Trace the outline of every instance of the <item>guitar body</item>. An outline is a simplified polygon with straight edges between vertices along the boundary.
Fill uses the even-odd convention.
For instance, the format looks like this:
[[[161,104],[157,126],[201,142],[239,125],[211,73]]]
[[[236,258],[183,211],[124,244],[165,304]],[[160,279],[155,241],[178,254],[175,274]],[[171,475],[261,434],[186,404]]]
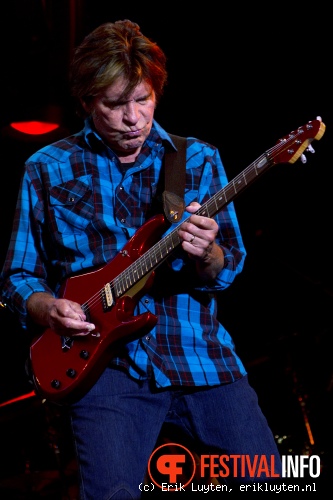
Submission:
[[[89,307],[87,314],[89,321],[95,324],[96,330],[85,336],[79,337],[73,337],[64,345],[64,339],[51,329],[47,329],[30,345],[30,362],[35,386],[37,391],[42,397],[55,402],[68,403],[80,398],[94,383],[102,373],[116,346],[122,341],[126,343],[132,338],[137,338],[147,333],[155,326],[157,319],[154,315],[148,312],[134,317],[134,310],[138,300],[152,284],[155,272],[148,273],[123,295],[116,299],[113,294],[113,304],[106,308],[102,292],[106,283],[111,282],[123,271],[148,250],[152,244],[158,240],[166,229],[166,223],[163,215],[158,215],[144,224],[134,235],[119,254],[109,263],[97,270],[71,277],[64,283],[61,289],[60,297],[75,301],[81,304],[88,303]]]

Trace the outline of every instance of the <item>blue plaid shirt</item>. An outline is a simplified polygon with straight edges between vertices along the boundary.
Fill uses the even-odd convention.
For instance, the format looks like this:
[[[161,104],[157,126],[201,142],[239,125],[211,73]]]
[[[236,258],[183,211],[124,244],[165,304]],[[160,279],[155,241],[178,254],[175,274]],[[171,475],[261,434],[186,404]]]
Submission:
[[[26,163],[15,216],[11,241],[1,276],[1,297],[8,307],[18,315],[23,328],[29,330],[31,326],[26,310],[26,301],[32,293],[46,291],[57,295],[62,282],[75,273],[84,273],[93,267],[105,265],[119,253],[126,243],[146,221],[157,189],[166,142],[172,143],[167,133],[155,122],[135,164],[125,171],[114,152],[104,144],[93,129],[88,118],[82,131],[45,147],[31,156]],[[127,343],[118,357],[110,362],[126,369],[137,379],[153,378],[158,388],[173,385],[202,386],[233,382],[245,374],[245,368],[235,352],[234,344],[228,332],[217,319],[216,293],[228,287],[242,270],[246,253],[242,240],[233,204],[229,203],[216,217],[220,228],[217,241],[225,253],[225,266],[213,283],[204,283],[196,276],[193,262],[180,247],[157,269],[154,283],[136,305],[136,314],[149,311],[157,316],[157,324],[147,335]],[[187,151],[185,201],[186,205],[193,201],[203,204],[228,183],[218,150],[214,147],[194,138],[187,138]]]

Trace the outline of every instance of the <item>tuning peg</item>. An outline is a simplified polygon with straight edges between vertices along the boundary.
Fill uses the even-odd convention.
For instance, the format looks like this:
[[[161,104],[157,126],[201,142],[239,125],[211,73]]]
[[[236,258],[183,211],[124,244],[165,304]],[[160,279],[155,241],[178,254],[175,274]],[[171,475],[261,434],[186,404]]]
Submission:
[[[306,149],[307,151],[311,153],[315,153],[315,151],[311,144],[310,143]]]
[[[303,155],[302,153],[300,159],[303,164],[305,164],[307,161],[307,159],[305,155],[304,156],[304,152]]]

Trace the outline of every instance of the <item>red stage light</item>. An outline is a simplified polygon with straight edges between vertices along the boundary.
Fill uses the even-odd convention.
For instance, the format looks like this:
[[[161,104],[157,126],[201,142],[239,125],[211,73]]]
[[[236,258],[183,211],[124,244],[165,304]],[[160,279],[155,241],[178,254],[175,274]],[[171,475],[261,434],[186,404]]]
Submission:
[[[39,135],[48,133],[55,130],[59,128],[59,124],[55,123],[46,122],[38,121],[26,121],[22,122],[12,122],[10,125],[12,128],[20,132],[31,135]]]

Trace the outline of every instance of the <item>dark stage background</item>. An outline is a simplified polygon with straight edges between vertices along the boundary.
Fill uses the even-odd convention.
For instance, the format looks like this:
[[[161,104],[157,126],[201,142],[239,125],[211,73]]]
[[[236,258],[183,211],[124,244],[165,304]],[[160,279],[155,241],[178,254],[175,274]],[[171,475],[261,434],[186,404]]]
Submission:
[[[333,267],[332,260],[332,166],[330,146],[333,131],[330,15],[328,8],[318,4],[302,10],[300,4],[237,4],[206,2],[198,7],[186,5],[178,12],[179,3],[144,3],[121,7],[115,2],[95,0],[14,0],[1,6],[0,30],[2,54],[1,146],[2,176],[0,259],[4,259],[23,161],[43,143],[8,137],[8,123],[26,120],[58,120],[64,135],[78,130],[82,124],[75,116],[73,104],[68,94],[67,71],[72,49],[85,35],[102,22],[128,18],[138,23],[144,33],[162,46],[168,57],[169,82],[156,112],[157,119],[170,133],[195,136],[218,146],[230,180],[290,132],[320,115],[327,128],[321,140],[312,142],[316,154],[307,153],[307,163],[278,164],[234,201],[248,253],[245,269],[230,289],[222,293],[219,302],[219,317],[232,334],[249,371],[249,376],[259,395],[260,401],[283,452],[321,454],[324,477],[332,477],[332,391],[333,387],[332,340]],[[17,402],[12,400],[33,390],[25,378],[24,364],[28,351],[28,341],[7,311],[1,311],[2,356],[0,385],[1,461],[0,479],[7,495],[23,499],[28,487],[32,498],[53,494],[55,486],[63,487],[58,472],[66,474],[66,489],[74,467],[66,419],[59,410],[51,409],[33,396]],[[48,470],[49,475],[35,476],[27,483],[28,468]]]

